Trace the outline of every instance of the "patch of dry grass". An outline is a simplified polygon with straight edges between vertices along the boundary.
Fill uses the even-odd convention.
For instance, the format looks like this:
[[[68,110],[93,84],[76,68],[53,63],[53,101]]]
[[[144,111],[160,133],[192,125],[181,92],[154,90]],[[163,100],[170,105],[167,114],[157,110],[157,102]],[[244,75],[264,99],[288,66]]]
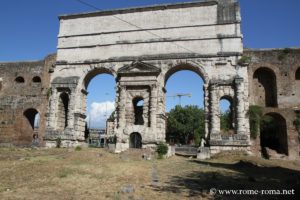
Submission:
[[[109,153],[103,149],[90,148],[79,151],[72,149],[12,149],[2,148],[0,152],[0,199],[69,199],[144,199],[214,199],[208,192],[211,187],[233,189],[272,187],[270,189],[292,187],[298,190],[300,179],[300,163],[296,161],[270,161],[238,154],[230,155],[219,155],[209,161],[203,161],[175,156],[169,159],[145,161],[140,158],[138,152],[126,153],[119,155]],[[159,181],[153,184],[153,169],[157,175]],[[134,188],[133,191],[127,192],[123,190],[127,187]]]

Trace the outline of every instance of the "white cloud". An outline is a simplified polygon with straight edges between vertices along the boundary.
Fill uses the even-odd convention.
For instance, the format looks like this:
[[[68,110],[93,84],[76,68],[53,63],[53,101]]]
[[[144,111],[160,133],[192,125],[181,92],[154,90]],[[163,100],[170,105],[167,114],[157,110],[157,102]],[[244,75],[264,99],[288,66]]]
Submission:
[[[94,127],[100,128],[98,127],[105,127],[105,124],[106,120],[111,114],[115,109],[115,102],[111,101],[107,101],[105,102],[92,102],[92,104],[90,106],[90,113],[88,113],[88,116],[86,120],[89,124],[90,121],[92,129]]]

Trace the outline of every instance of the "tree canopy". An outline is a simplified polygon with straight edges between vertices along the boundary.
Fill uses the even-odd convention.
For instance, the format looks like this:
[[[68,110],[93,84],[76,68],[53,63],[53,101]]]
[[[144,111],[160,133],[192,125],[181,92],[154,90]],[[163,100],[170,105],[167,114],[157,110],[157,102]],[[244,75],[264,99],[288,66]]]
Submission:
[[[167,139],[172,137],[178,142],[182,144],[187,144],[192,140],[194,141],[195,145],[199,145],[201,136],[204,136],[205,132],[204,128],[205,126],[205,113],[203,109],[198,107],[199,106],[192,105],[188,105],[184,107],[178,105],[170,111],[168,115],[167,126]]]

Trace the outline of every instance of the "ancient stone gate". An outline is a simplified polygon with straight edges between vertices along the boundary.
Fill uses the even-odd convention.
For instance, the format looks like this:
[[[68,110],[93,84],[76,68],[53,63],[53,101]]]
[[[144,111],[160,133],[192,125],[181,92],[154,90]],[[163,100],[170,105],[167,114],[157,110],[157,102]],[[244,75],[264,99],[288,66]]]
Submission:
[[[243,52],[242,36],[240,26],[241,21],[238,3],[234,0],[206,1],[124,9],[60,16],[60,30],[58,39],[57,62],[51,76],[51,95],[48,109],[45,140],[47,146],[54,146],[56,138],[60,137],[65,146],[84,141],[87,86],[92,78],[98,74],[105,73],[113,75],[116,80],[116,104],[115,125],[114,129],[117,139],[116,151],[120,152],[129,148],[131,135],[141,137],[142,147],[154,145],[161,141],[165,141],[166,121],[165,102],[165,83],[172,74],[181,70],[190,70],[195,72],[204,80],[205,106],[205,130],[212,154],[222,150],[241,149],[248,150],[250,143],[249,125],[246,114],[249,105],[248,98],[248,80],[247,67],[238,65],[238,61]],[[224,98],[230,100],[233,106],[235,135],[229,136],[222,135],[220,128],[220,114],[219,101]],[[143,106],[137,106],[139,101],[144,101]]]

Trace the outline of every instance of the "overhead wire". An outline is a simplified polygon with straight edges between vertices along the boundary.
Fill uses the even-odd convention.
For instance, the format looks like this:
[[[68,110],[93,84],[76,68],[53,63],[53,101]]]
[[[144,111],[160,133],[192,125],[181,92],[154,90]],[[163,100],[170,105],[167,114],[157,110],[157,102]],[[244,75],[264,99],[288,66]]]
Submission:
[[[141,30],[147,32],[152,35],[159,38],[160,39],[165,40],[163,39],[166,39],[161,36],[148,30],[146,30],[143,28],[130,22],[128,22],[128,21],[114,15],[111,16],[125,23]],[[76,1],[82,4],[97,10],[99,11],[103,10],[91,4],[81,0],[73,0]],[[194,54],[199,54],[183,46],[176,43],[177,42],[174,42],[170,43],[178,47],[190,52]]]

